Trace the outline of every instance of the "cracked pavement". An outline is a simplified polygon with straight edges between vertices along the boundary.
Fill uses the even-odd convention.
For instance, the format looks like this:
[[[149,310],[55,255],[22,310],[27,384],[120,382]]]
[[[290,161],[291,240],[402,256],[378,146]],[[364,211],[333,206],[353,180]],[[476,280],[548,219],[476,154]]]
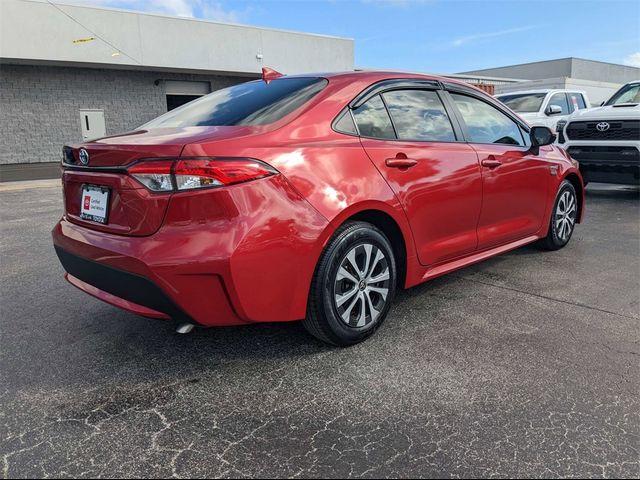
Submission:
[[[638,477],[640,456],[640,212],[637,188],[589,186],[586,218],[567,248],[553,253],[526,247],[400,293],[386,323],[371,340],[349,349],[325,347],[307,335],[299,324],[260,325],[240,328],[200,329],[186,336],[175,335],[173,323],[142,318],[120,311],[80,292],[64,281],[48,235],[63,207],[58,186],[1,192],[0,403],[0,453],[4,477],[558,477]]]

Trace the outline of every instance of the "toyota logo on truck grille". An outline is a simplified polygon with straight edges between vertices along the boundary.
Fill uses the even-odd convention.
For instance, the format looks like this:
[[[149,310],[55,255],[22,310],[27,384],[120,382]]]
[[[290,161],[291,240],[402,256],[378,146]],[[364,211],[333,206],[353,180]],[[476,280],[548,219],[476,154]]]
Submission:
[[[604,132],[610,129],[610,124],[606,122],[601,122],[596,125],[596,129],[601,132]]]

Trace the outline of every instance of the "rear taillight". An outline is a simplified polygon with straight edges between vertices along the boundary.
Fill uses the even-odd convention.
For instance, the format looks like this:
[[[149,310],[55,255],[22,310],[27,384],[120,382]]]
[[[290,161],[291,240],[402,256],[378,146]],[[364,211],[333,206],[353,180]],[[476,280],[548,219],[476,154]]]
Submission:
[[[148,189],[156,192],[179,191],[195,189],[220,187],[254,180],[274,175],[277,171],[263,162],[248,158],[186,158],[186,159],[164,160],[147,160],[141,161],[128,168],[128,172]]]
[[[173,185],[171,172],[174,162],[173,160],[154,160],[152,161],[143,161],[136,164],[129,168],[128,172],[141,183],[150,190],[158,192],[167,191],[173,191]]]

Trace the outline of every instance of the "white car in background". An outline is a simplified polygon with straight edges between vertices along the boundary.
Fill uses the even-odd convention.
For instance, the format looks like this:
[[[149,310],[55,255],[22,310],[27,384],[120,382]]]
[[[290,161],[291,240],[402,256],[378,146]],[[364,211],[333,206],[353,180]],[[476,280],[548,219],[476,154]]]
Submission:
[[[574,113],[561,128],[558,142],[560,147],[564,148],[574,160],[578,160],[585,183],[591,181],[596,182],[639,185],[640,181],[640,80],[625,84],[606,102],[600,107]]]
[[[571,114],[579,110],[588,109],[590,105],[586,92],[578,90],[554,89],[540,89],[538,90],[519,91],[495,95],[495,97],[514,111],[531,126],[545,126],[556,132],[558,121],[566,121]]]

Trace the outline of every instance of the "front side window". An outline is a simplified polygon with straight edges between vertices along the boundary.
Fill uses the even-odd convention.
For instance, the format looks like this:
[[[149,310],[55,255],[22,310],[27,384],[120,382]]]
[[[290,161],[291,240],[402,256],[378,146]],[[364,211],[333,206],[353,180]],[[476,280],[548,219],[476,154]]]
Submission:
[[[548,107],[554,105],[561,107],[561,115],[568,115],[570,112],[565,93],[555,93],[550,99],[548,103]]]
[[[168,127],[253,125],[266,125],[276,122],[305,104],[327,85],[327,80],[315,77],[305,77],[301,78],[280,78],[267,83],[263,81],[252,81],[219,90],[171,111],[139,127],[145,129]]]
[[[491,105],[474,97],[455,93],[451,93],[452,98],[461,114],[466,125],[468,134],[472,143],[518,145],[523,145],[523,139],[518,125],[506,115]]]
[[[637,84],[631,84],[624,86],[609,99],[606,103],[606,105],[629,104],[636,104],[640,103],[640,84],[636,83]]]
[[[385,139],[396,139],[394,130],[386,108],[380,96],[376,95],[359,107],[353,110],[354,118],[361,136]]]
[[[514,94],[497,96],[496,98],[506,105],[512,110],[518,113],[529,113],[538,112],[546,95],[545,93],[531,93],[529,94]]]
[[[383,97],[392,119],[399,139],[404,140],[410,140],[440,142],[452,142],[456,140],[452,125],[445,109],[436,91],[420,90],[398,90],[384,93]]]

